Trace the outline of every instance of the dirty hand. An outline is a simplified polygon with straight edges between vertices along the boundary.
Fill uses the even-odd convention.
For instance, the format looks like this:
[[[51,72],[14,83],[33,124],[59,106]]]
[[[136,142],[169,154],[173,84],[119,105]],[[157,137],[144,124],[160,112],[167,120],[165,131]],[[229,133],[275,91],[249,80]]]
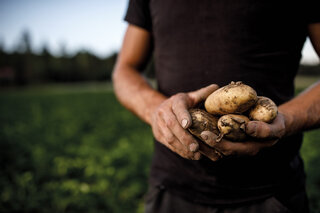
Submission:
[[[233,142],[228,140],[224,138],[218,143],[216,140],[218,136],[211,132],[207,131],[202,132],[201,135],[202,138],[207,144],[215,149],[225,156],[254,156],[259,153],[259,151],[265,148],[270,147],[276,144],[280,138],[284,136],[286,131],[285,124],[285,119],[283,114],[279,112],[275,120],[270,124],[259,121],[249,121],[246,126],[246,134],[252,138],[250,140],[242,142]]]
[[[202,152],[198,142],[186,129],[191,125],[192,121],[188,109],[193,107],[202,101],[203,101],[214,91],[218,89],[218,87],[215,83],[211,85],[203,88],[192,92],[184,93],[179,93],[167,99],[158,106],[153,113],[151,125],[154,136],[157,140],[174,152],[187,159],[199,160],[201,156],[200,151]],[[210,150],[208,152],[210,151],[210,155],[215,153]]]

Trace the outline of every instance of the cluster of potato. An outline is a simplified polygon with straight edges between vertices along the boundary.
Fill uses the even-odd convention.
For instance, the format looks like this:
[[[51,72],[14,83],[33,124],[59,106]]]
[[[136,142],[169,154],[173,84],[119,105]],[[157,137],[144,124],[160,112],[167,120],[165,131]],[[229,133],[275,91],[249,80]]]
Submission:
[[[220,141],[224,137],[229,140],[234,141],[242,141],[246,139],[246,132],[245,134],[246,123],[252,120],[262,121],[270,124],[276,117],[278,112],[277,107],[273,101],[269,98],[257,95],[256,91],[251,87],[240,82],[231,82],[231,83],[217,90],[208,96],[205,102],[205,110],[199,109],[191,109],[190,112],[192,119],[192,126],[188,129],[191,133],[201,139],[200,135],[202,131],[211,131],[218,135],[217,141]]]

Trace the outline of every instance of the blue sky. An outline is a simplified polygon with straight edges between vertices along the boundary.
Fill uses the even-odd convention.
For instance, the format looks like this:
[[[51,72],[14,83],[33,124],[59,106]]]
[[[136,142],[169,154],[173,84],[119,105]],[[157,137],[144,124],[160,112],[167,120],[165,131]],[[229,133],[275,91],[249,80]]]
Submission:
[[[32,44],[35,50],[38,52],[45,43],[53,53],[58,54],[63,44],[70,54],[82,49],[87,49],[102,57],[119,50],[127,24],[123,20],[127,6],[128,0],[0,0],[0,42],[4,44],[5,48],[9,50],[13,49],[21,37],[21,33],[25,30],[29,31],[32,37]],[[303,51],[303,62],[318,62],[319,61],[308,40]]]
[[[21,37],[21,32],[27,29],[31,33],[34,49],[40,49],[45,42],[53,52],[58,53],[63,43],[69,52],[73,52],[83,48],[88,49],[102,56],[107,55],[119,49],[126,26],[126,24],[123,19],[127,6],[127,0],[88,0],[84,1],[78,0],[0,0],[0,38],[6,49],[12,49],[14,45]]]

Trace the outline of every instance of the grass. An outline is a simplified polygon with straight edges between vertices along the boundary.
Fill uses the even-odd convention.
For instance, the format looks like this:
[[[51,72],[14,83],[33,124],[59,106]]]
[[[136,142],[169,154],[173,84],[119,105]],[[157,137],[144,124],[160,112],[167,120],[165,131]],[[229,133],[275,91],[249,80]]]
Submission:
[[[30,90],[5,93],[0,94],[0,121],[1,149],[0,198],[1,202],[0,207],[0,212],[12,212],[16,211],[33,212],[132,212],[132,209],[138,209],[147,187],[146,183],[152,148],[152,136],[149,128],[119,105],[111,91],[87,91],[75,92],[69,89],[60,94],[61,88],[57,88],[59,92],[54,92],[54,86],[48,90],[32,92]]]
[[[295,79],[295,83],[296,89],[300,91],[301,90],[308,87],[309,86],[320,80],[320,75],[318,76],[299,76],[296,78]]]
[[[24,89],[9,89],[0,92],[0,159],[1,163],[0,178],[0,212],[136,212],[142,212],[143,202],[143,195],[147,188],[147,178],[152,152],[152,137],[150,128],[121,106],[117,101],[112,91],[110,84],[94,84],[90,84],[37,86]],[[308,192],[311,202],[311,206],[314,212],[320,211],[320,142],[320,130],[306,132],[301,152],[304,159],[308,178]]]

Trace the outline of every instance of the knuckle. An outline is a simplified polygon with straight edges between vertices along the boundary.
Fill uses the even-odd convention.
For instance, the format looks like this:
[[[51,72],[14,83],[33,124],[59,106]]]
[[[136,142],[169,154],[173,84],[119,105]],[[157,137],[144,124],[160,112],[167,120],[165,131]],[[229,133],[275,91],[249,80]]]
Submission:
[[[190,98],[188,94],[186,93],[178,93],[176,97],[177,102],[178,101],[182,101],[187,103]]]
[[[168,128],[170,128],[174,127],[175,121],[173,118],[169,118],[166,120],[166,124]]]
[[[259,125],[257,129],[257,135],[261,137],[262,138],[264,138],[270,136],[270,128],[266,127],[268,126],[263,125]]]
[[[174,104],[172,106],[172,111],[175,112],[179,112],[181,110],[179,106],[180,105]]]
[[[175,99],[181,99],[185,97],[185,94],[183,93],[178,93],[173,96]]]
[[[166,135],[166,140],[169,145],[173,145],[175,141],[175,139],[173,135],[168,135],[167,137]]]
[[[178,94],[176,94],[172,96],[169,98],[169,101],[172,103],[174,103],[177,98],[178,98]]]
[[[186,145],[190,145],[190,144],[194,143],[194,141],[192,137],[193,136],[184,135],[180,138],[182,143]]]
[[[158,108],[158,110],[156,112],[156,113],[158,117],[162,117],[166,114],[166,110],[162,107]]]
[[[172,106],[173,108],[176,104],[177,106],[177,103],[185,99],[186,95],[183,93],[178,93],[176,94],[172,96],[171,96],[170,100],[172,101]]]

